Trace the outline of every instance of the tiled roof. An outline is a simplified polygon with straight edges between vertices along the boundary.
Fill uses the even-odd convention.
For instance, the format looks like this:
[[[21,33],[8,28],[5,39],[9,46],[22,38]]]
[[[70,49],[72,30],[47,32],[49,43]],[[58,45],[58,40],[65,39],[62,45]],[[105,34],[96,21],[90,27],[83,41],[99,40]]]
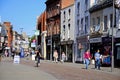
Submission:
[[[61,9],[65,8],[73,4],[74,4],[74,0],[61,0]]]

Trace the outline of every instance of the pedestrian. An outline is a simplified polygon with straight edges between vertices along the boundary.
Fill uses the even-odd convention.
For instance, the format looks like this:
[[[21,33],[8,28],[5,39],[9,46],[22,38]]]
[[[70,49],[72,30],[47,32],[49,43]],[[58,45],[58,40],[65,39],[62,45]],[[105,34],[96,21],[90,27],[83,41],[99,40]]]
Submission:
[[[100,70],[100,64],[101,66],[100,61],[101,63],[100,59],[101,55],[100,54],[100,50],[97,50],[97,51],[94,56],[95,56],[95,69],[99,68],[97,69]]]
[[[62,58],[61,62],[64,63],[66,56],[64,52],[62,52]]]
[[[85,65],[86,65],[86,69],[88,69],[88,65],[90,64],[90,51],[88,50],[84,53]]]
[[[58,54],[57,50],[55,50],[53,55],[54,59],[54,63],[55,61],[57,64],[58,60]]]
[[[36,67],[38,67],[39,64],[40,66],[40,59],[41,55],[39,51],[37,49],[35,52],[35,62],[37,63]]]

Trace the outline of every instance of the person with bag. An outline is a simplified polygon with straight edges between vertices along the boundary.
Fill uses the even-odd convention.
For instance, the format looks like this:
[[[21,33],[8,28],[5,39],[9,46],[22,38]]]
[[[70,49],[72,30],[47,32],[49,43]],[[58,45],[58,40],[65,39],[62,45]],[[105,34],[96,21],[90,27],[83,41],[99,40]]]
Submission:
[[[88,69],[88,65],[90,64],[90,51],[88,50],[84,53],[85,65],[86,65],[86,69]]]

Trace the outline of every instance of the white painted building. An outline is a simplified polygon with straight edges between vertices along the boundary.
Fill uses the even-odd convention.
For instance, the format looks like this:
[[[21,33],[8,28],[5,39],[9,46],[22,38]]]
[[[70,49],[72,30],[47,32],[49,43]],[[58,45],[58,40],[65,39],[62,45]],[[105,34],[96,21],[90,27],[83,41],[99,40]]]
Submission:
[[[66,53],[66,57],[67,55],[66,59],[67,61],[74,62],[74,45],[75,35],[74,37],[75,29],[75,20],[74,17],[75,19],[74,15],[75,13],[74,9],[75,11],[74,6],[74,2],[73,4],[68,6],[61,9],[61,36],[60,34],[61,38],[61,51]]]
[[[76,48],[75,53],[75,61],[78,62],[83,62],[83,55],[85,51],[85,50],[89,49],[89,42],[88,38],[89,40],[90,26],[90,13],[89,15],[90,2],[92,4],[90,1],[92,0],[75,0],[75,36],[76,38],[75,45],[76,43],[75,50]]]

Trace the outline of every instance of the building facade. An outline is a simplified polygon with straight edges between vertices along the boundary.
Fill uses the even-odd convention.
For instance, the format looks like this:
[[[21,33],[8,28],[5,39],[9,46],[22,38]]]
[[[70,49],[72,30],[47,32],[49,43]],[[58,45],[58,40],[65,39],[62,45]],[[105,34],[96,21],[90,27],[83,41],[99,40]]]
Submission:
[[[94,5],[91,7],[89,11],[90,11],[90,17],[91,15],[90,22],[91,33],[90,36],[90,49],[93,56],[94,58],[94,53],[99,49],[101,54],[103,55],[103,60],[102,64],[104,64],[111,65],[111,61],[110,60],[113,53],[114,57],[115,66],[117,64],[118,66],[119,60],[120,62],[118,55],[119,55],[119,53],[115,51],[117,50],[115,49],[119,50],[119,48],[117,44],[116,46],[116,42],[118,42],[118,39],[114,38],[117,36],[117,33],[115,32],[119,31],[119,27],[119,23],[116,22],[117,20],[115,19],[117,19],[116,15],[117,17],[116,13],[116,8],[114,12],[114,10],[112,10],[116,7],[113,6],[113,0],[103,0],[99,1],[100,0],[96,1]],[[113,44],[114,50],[113,48],[114,52],[112,53],[112,38],[113,36],[113,40],[114,46]],[[107,58],[109,58],[109,60],[107,61],[104,60]],[[119,13],[119,12],[117,13],[118,15]],[[117,21],[119,22],[119,20]],[[114,21],[114,25],[113,23]],[[118,26],[116,26],[117,24]],[[118,57],[118,60],[117,58]]]
[[[7,46],[10,47],[12,46],[13,35],[12,28],[13,28],[10,22],[3,22],[4,27],[5,26],[7,33],[7,38],[8,42],[7,40]]]
[[[90,4],[92,0],[75,0],[75,37],[76,35],[75,47],[76,51],[75,49],[75,62],[83,62],[83,57],[84,53],[88,48],[89,50],[89,42],[90,28],[90,13],[89,12]]]
[[[0,21],[0,55],[3,54],[5,41],[7,40],[7,32],[5,27]]]
[[[46,49],[46,33],[47,35],[46,26],[46,11],[45,11],[38,17],[37,24],[37,30],[39,30],[40,34],[37,39],[38,39],[38,45],[40,45],[41,51],[41,53],[44,57],[45,60],[47,58],[46,54],[47,56]]]
[[[75,26],[74,28],[75,22],[75,21],[74,17],[75,19],[74,14],[75,13],[74,9],[75,11],[74,0],[70,0],[68,4],[66,1],[67,0],[62,0],[61,5],[61,16],[60,14],[61,18],[60,17],[61,21],[61,33],[60,37],[61,41],[61,48],[60,48],[62,53],[63,51],[66,55],[66,61],[73,62],[74,62],[74,47],[75,35],[74,37],[75,30]]]
[[[53,60],[53,51],[56,49],[57,50],[59,55],[59,60],[60,58],[60,12],[61,4],[61,0],[48,0],[45,2],[46,6],[46,22],[47,26],[46,24],[47,34],[46,40],[47,48],[47,59],[52,60]]]

